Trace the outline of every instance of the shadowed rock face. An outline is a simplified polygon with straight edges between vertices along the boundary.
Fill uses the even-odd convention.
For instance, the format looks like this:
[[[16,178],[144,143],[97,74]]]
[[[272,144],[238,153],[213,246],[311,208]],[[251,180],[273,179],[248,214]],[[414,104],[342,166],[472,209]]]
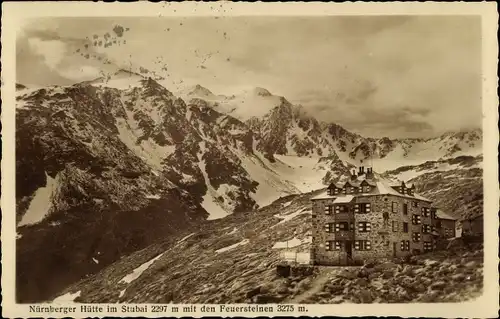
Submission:
[[[16,122],[16,175],[17,221],[24,225],[23,216],[31,209],[30,204],[37,195],[37,190],[46,187],[48,178],[56,180],[55,190],[45,198],[45,206],[49,207],[48,216],[37,223],[18,228],[17,253],[17,299],[21,302],[34,302],[48,299],[67,285],[99,270],[122,257],[147,246],[161,238],[172,236],[205,220],[208,214],[200,205],[203,196],[207,191],[206,182],[198,164],[198,153],[203,152],[209,184],[217,187],[224,183],[234,187],[234,211],[249,211],[256,203],[250,196],[257,184],[239,164],[238,158],[232,153],[234,148],[246,153],[252,152],[253,137],[243,123],[221,114],[195,105],[187,105],[153,80],[143,80],[139,87],[124,90],[80,84],[69,87],[53,87],[18,96]],[[205,137],[213,141],[207,150],[201,150],[199,144]],[[230,134],[229,129],[241,129],[240,134]]]

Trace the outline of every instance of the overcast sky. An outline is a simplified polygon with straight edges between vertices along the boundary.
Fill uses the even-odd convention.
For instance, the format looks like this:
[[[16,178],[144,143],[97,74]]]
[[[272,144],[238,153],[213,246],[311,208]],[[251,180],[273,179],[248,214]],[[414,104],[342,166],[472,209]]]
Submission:
[[[412,137],[432,136],[447,131],[479,127],[481,123],[481,28],[479,17],[414,16],[370,17],[353,16],[349,17],[289,17],[163,18],[62,18],[27,21],[17,36],[17,82],[30,85],[68,84],[96,78],[102,71],[106,72],[121,68],[145,68],[167,78],[169,89],[174,92],[186,86],[199,84],[218,94],[234,94],[251,87],[262,87],[277,95],[282,95],[292,102],[303,106],[322,120],[335,122],[351,130],[367,136]]]

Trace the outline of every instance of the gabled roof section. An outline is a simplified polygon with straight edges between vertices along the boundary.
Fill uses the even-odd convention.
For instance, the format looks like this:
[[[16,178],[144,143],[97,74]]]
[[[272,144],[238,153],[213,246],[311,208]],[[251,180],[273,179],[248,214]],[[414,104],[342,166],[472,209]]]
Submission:
[[[351,180],[347,180],[349,181],[346,181],[345,185],[346,187],[350,186],[355,187],[359,187],[360,183],[356,181]]]
[[[392,182],[379,176],[368,179],[365,178],[361,180],[359,178],[355,181],[351,180],[348,180],[343,184],[338,183],[333,185],[338,188],[350,187],[358,187],[368,185],[374,187],[369,193],[363,193],[363,192],[351,194],[340,194],[332,196],[325,192],[319,195],[312,198],[312,200],[321,199],[328,199],[345,198],[349,196],[360,197],[366,196],[383,195],[391,195],[428,202],[432,202],[431,200],[413,192],[412,195],[400,193],[395,187],[397,188],[401,187],[402,183],[396,185]],[[405,184],[405,188],[410,188],[414,189],[414,185],[410,186]],[[329,188],[333,186],[330,184]]]
[[[336,198],[333,202],[334,204],[345,203],[350,203],[354,198],[354,196],[352,195],[344,195],[346,196],[341,196]]]
[[[456,220],[459,218],[456,218],[439,209],[436,212],[436,217],[440,219],[452,220]]]

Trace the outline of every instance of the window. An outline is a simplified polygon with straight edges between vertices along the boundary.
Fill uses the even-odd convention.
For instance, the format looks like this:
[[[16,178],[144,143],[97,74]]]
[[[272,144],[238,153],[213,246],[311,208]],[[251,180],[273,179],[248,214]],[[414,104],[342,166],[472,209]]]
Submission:
[[[333,223],[326,223],[325,226],[325,232],[329,233],[333,232]]]
[[[328,215],[332,214],[333,210],[333,206],[331,205],[326,205],[325,208],[325,214]]]
[[[414,207],[418,207],[418,202],[414,201],[413,203],[412,201],[412,206]]]
[[[393,213],[397,213],[398,212],[397,208],[398,210],[397,204],[396,202],[392,202],[392,211]]]
[[[344,205],[336,205],[335,208],[335,213],[338,213],[336,214],[340,213],[347,212],[347,207]]]
[[[369,203],[358,203],[354,205],[354,212],[357,213],[369,213],[371,210],[371,204]]]
[[[431,225],[425,224],[422,227],[422,232],[427,234],[431,232],[431,229],[432,231]]]
[[[346,222],[338,222],[336,223],[335,224],[335,230],[336,232],[343,231],[348,231],[349,229],[349,224]]]
[[[336,196],[339,192],[339,189],[335,187],[334,189],[334,193]]]
[[[329,251],[337,250],[341,250],[341,241],[327,241],[326,244],[326,250]]]
[[[342,190],[343,194],[347,194],[347,190],[345,186],[343,189],[342,187]]]
[[[408,228],[408,224],[407,222],[403,222],[403,231],[404,233],[408,233],[409,229]]]
[[[331,188],[330,187],[327,191],[327,194],[330,196],[332,196],[334,193],[333,189]]]
[[[337,250],[341,250],[342,245],[340,244],[343,242],[339,241],[334,241],[334,249]]]
[[[371,250],[371,242],[367,240],[358,240],[354,242],[355,248],[355,250],[363,251],[364,250]]]
[[[421,238],[421,234],[417,232],[414,232],[413,235],[413,241],[416,242],[420,242]]]
[[[371,230],[371,223],[369,222],[358,222],[358,231],[361,232],[370,232]]]
[[[332,249],[334,246],[333,241],[327,241],[325,247],[326,245],[326,250],[329,251],[334,250]]]
[[[353,187],[349,187],[349,193],[354,193],[354,188]]]
[[[424,251],[431,251],[432,249],[432,243],[427,241],[423,243],[423,247]]]
[[[407,240],[403,240],[405,241],[401,241],[401,251],[409,251],[410,249],[410,242]]]
[[[412,223],[415,225],[421,224],[421,216],[419,215],[414,214],[412,217]]]
[[[392,221],[392,230],[393,232],[397,232],[398,230],[398,225],[397,221]]]
[[[405,202],[403,205],[403,214],[407,215],[408,213],[408,206]]]
[[[448,228],[445,228],[445,236],[452,236],[453,234],[453,233],[452,229]]]
[[[422,213],[423,216],[425,217],[429,217],[430,215],[430,209],[427,207],[425,207],[421,209]]]
[[[363,188],[362,188],[364,193],[369,193],[371,191],[371,187],[369,186],[363,186]]]

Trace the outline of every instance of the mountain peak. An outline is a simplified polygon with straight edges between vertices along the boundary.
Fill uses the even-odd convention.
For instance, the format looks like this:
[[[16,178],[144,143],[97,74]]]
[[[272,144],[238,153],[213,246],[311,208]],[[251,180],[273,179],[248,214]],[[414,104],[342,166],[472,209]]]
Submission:
[[[140,74],[132,71],[130,70],[120,69],[117,71],[112,75],[110,76],[113,78],[134,77],[138,77],[142,78],[145,77]]]
[[[198,84],[196,84],[191,90],[190,88],[188,95],[190,96],[207,97],[215,95],[208,89]]]
[[[25,85],[18,83],[15,84],[16,90],[22,90],[27,88]]]
[[[272,96],[272,95],[267,89],[259,87],[255,87],[253,90],[253,94],[259,96]]]

